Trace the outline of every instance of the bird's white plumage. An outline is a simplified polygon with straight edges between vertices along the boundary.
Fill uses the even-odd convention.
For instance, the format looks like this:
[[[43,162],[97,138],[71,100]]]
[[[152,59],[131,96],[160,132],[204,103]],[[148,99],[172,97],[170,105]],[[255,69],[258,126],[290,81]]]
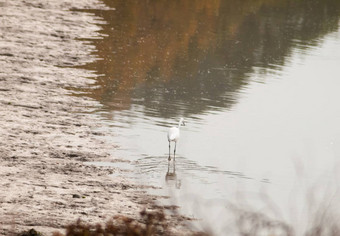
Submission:
[[[180,134],[179,128],[175,127],[171,127],[170,129],[169,127],[168,136],[168,141],[170,142],[172,141],[177,142],[178,138],[179,140]]]
[[[181,118],[178,124],[178,127],[173,127],[169,128],[167,136],[169,144],[169,161],[171,160],[170,153],[170,144],[171,142],[175,142],[174,154],[174,158],[175,158],[176,148],[177,141],[179,140],[180,136],[180,129],[181,125],[185,125],[184,120],[185,119]]]

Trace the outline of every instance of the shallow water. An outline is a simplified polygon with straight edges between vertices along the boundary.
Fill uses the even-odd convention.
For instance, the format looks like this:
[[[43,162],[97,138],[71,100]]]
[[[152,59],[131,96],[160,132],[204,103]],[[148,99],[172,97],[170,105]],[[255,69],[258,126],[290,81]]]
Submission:
[[[162,200],[166,204],[179,204],[181,213],[203,219],[200,225],[214,225],[216,234],[223,232],[227,223],[227,206],[231,202],[264,212],[292,224],[299,222],[298,228],[303,228],[306,212],[309,190],[324,187],[323,192],[334,197],[338,181],[337,171],[340,154],[340,79],[340,33],[339,28],[340,2],[334,0],[322,1],[217,1],[113,1],[103,1],[115,10],[94,12],[108,23],[101,26],[106,37],[91,41],[97,48],[97,56],[103,60],[84,66],[100,75],[94,85],[81,91],[101,102],[104,106],[93,114],[102,117],[104,129],[112,129],[116,135],[106,138],[120,146],[112,151],[112,155],[130,160],[132,164],[128,168],[135,170],[130,176],[137,181],[162,187],[152,193],[173,196],[168,200]],[[167,128],[178,123],[179,117],[184,117],[187,125],[181,128],[181,138],[178,144],[174,175],[173,162],[168,166],[168,143],[166,137]],[[323,201],[331,201],[322,196]]]

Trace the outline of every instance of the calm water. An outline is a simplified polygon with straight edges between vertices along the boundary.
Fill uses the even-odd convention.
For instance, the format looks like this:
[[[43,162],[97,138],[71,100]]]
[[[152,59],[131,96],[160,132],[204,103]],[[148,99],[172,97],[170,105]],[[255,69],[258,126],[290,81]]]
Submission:
[[[334,0],[268,1],[208,0],[186,1],[112,0],[104,2],[115,10],[105,11],[91,11],[108,22],[102,26],[105,38],[91,41],[97,48],[96,54],[101,60],[85,66],[99,75],[94,85],[81,91],[103,104],[102,109],[94,113],[102,118],[104,129],[113,129],[115,136],[106,138],[120,146],[112,150],[112,155],[130,160],[131,164],[122,167],[134,170],[130,177],[143,183],[163,187],[151,193],[172,196],[167,200],[159,200],[166,204],[178,204],[183,214],[203,219],[200,225],[214,225],[217,235],[227,227],[230,201],[246,208],[264,212],[273,217],[292,224],[298,232],[307,226],[311,211],[322,202],[333,206],[337,188],[340,151],[340,33],[339,29],[340,1]],[[177,146],[178,155],[175,166],[167,161],[168,147],[166,136],[167,128],[178,123],[180,116],[185,118],[187,126],[181,128],[181,139]]]

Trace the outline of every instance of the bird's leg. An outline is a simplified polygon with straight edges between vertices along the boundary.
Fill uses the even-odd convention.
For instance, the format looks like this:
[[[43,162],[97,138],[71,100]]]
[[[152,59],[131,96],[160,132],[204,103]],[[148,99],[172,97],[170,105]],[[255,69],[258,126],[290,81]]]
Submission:
[[[177,142],[175,142],[174,155],[174,162],[175,160],[176,147]]]
[[[172,160],[171,159],[170,154],[170,140],[169,143],[169,154],[168,161]]]

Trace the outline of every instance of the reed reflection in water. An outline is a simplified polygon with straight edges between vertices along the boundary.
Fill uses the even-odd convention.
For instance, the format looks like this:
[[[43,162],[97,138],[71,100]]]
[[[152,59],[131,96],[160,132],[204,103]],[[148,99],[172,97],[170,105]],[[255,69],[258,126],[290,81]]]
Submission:
[[[86,89],[87,94],[102,102],[106,111],[115,110],[130,109],[134,104],[143,106],[145,116],[170,118],[182,115],[186,117],[231,107],[237,100],[239,92],[249,83],[249,77],[253,72],[279,74],[281,68],[289,57],[294,47],[310,47],[318,44],[318,38],[337,29],[339,16],[339,2],[334,0],[319,1],[315,0],[286,1],[288,0],[271,1],[267,0],[257,1],[214,0],[174,1],[121,1],[116,0],[104,2],[116,10],[110,11],[94,11],[97,15],[103,17],[107,24],[103,25],[102,33],[108,36],[98,40],[94,40],[99,60],[84,67],[95,71],[100,75],[93,89]]]

